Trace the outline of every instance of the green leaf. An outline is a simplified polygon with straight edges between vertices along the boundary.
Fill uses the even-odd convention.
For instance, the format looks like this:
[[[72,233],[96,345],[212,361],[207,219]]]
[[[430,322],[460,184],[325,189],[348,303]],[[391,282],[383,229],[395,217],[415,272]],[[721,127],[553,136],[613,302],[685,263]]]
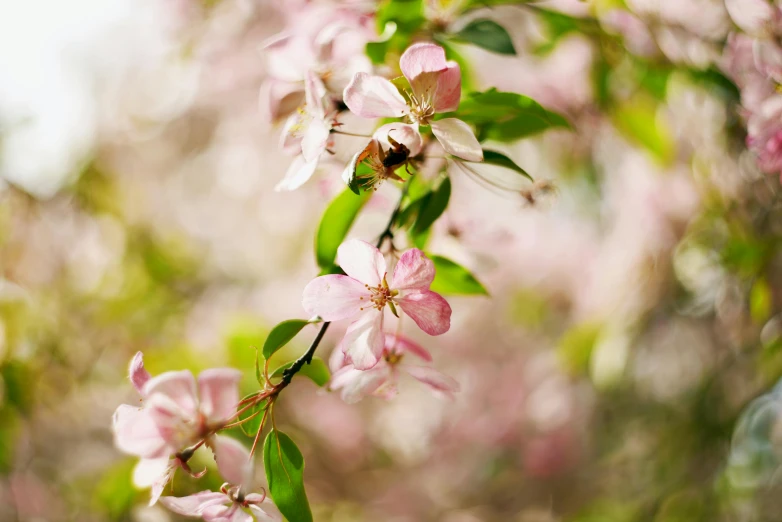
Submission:
[[[458,264],[444,257],[436,255],[427,256],[434,262],[436,273],[434,280],[430,288],[432,291],[443,294],[458,295],[488,295],[487,289],[465,268]]]
[[[413,235],[420,235],[428,230],[443,213],[447,207],[451,193],[451,184],[450,179],[446,177],[437,189],[433,190],[423,198],[417,218],[412,228]]]
[[[309,364],[304,364],[300,370],[296,374],[296,376],[301,375],[309,378],[318,386],[322,387],[330,380],[331,376],[327,364],[320,358],[315,356]],[[271,377],[281,377],[283,372],[287,369],[292,366],[295,361],[291,361],[276,369],[272,374]]]
[[[570,128],[569,123],[563,116],[555,112],[547,110],[534,100],[523,95],[491,89],[485,92],[474,93],[461,102],[459,109],[453,116],[478,126],[480,140],[491,139],[497,141],[505,142],[512,141],[541,132],[550,128]]]
[[[268,335],[263,347],[263,355],[265,359],[269,359],[274,353],[284,346],[300,332],[310,321],[305,320],[294,319],[284,321],[275,326]]]
[[[505,29],[494,21],[486,19],[475,19],[453,36],[456,38],[468,42],[482,48],[499,54],[512,55],[517,55],[511,38]]]
[[[371,192],[366,192],[356,196],[350,189],[346,189],[331,202],[325,211],[317,231],[315,242],[315,249],[317,262],[320,268],[329,268],[333,266],[338,248],[345,238],[360,210],[371,196]]]
[[[498,166],[512,170],[526,177],[531,181],[534,181],[532,177],[522,168],[507,156],[499,152],[491,150],[485,149],[483,150],[484,158],[483,164]]]
[[[292,440],[284,433],[273,429],[267,436],[264,443],[264,466],[270,494],[276,506],[289,522],[312,522],[312,515],[307,498],[303,481],[304,460],[300,451]]]

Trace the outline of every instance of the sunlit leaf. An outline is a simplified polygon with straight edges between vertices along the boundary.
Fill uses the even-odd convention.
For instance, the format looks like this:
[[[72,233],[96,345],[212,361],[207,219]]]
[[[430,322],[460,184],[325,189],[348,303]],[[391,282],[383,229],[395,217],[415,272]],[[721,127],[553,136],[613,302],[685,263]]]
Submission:
[[[293,319],[284,321],[275,326],[268,335],[263,347],[263,355],[265,359],[269,359],[274,353],[284,346],[300,332],[310,322],[306,320]]]
[[[534,182],[532,177],[522,168],[519,166],[511,159],[507,156],[499,152],[487,149],[483,149],[484,159],[482,163],[485,164],[497,166],[512,170]]]
[[[497,91],[495,88],[481,93],[473,93],[463,101],[454,116],[478,127],[480,140],[490,139],[503,142],[512,141],[541,132],[550,128],[568,128],[570,125],[564,117],[557,113],[546,109],[529,97],[514,93]]]
[[[263,450],[265,471],[270,494],[276,506],[289,522],[311,522],[313,519],[304,487],[303,479],[304,461],[302,454],[293,441],[284,433],[273,429],[266,437]]]
[[[316,258],[318,265],[322,268],[331,268],[334,264],[338,247],[344,240],[360,210],[369,199],[372,192],[366,192],[359,195],[354,194],[350,189],[346,189],[331,202],[325,211],[317,231],[315,243]]]
[[[511,37],[508,33],[502,26],[491,20],[485,19],[477,19],[472,21],[458,32],[453,35],[457,39],[465,41],[487,50],[500,54],[511,55],[515,55],[516,53]]]
[[[436,274],[433,282],[431,286],[431,290],[438,293],[449,295],[488,295],[487,289],[465,268],[458,264],[444,257],[436,255],[427,256],[434,262],[436,270]]]
[[[330,380],[331,375],[327,365],[323,360],[316,356],[315,356],[309,364],[304,364],[296,374],[310,378],[317,386],[324,386]],[[292,366],[295,361],[291,361],[276,369],[270,377],[281,377],[283,372]]]

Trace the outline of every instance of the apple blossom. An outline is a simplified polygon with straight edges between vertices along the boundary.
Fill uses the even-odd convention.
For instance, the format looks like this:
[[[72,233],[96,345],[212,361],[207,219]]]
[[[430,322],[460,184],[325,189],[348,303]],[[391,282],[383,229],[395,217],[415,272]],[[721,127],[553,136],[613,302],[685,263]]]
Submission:
[[[267,60],[268,77],[261,88],[260,101],[262,111],[268,119],[273,121],[285,116],[296,106],[291,104],[302,97],[305,82],[309,74],[314,74],[322,81],[327,91],[339,95],[355,73],[371,71],[371,63],[364,51],[366,44],[376,38],[373,17],[343,3],[335,5],[307,3],[296,8],[286,3],[283,13],[289,16],[285,30],[266,41],[262,47]]]
[[[151,377],[144,367],[142,353],[138,352],[133,358],[130,365],[130,380],[143,399],[142,408],[121,404],[114,413],[113,424],[115,444],[121,451],[141,458],[134,472],[134,483],[140,487],[152,487],[151,504],[155,502],[178,467],[192,474],[187,462],[197,447],[204,442],[215,452],[220,467],[219,448],[225,445],[219,436],[213,434],[235,416],[238,398],[238,383],[242,374],[236,369],[212,369],[203,371],[199,376],[197,384],[190,371],[168,372]]]
[[[352,112],[363,118],[394,117],[404,117],[416,126],[428,125],[446,152],[469,161],[481,161],[483,157],[482,149],[471,128],[464,122],[455,118],[434,119],[435,114],[453,111],[458,108],[461,94],[461,73],[459,65],[452,61],[446,61],[444,48],[434,44],[418,43],[409,47],[400,58],[400,67],[411,88],[406,98],[402,96],[395,85],[385,78],[361,72],[356,74],[345,89],[343,96],[345,103]]]
[[[423,330],[430,335],[441,335],[450,329],[451,308],[445,299],[429,289],[435,275],[434,263],[419,249],[408,249],[400,258],[389,281],[386,262],[378,248],[361,240],[354,239],[343,243],[338,249],[337,262],[347,275],[326,275],[315,278],[305,287],[302,301],[305,311],[329,321],[358,317],[348,328],[343,341],[343,350],[349,361],[359,370],[365,370],[373,367],[382,355],[384,344],[382,334],[385,305],[397,316],[397,305]]]
[[[305,97],[306,103],[288,118],[282,133],[280,146],[283,151],[297,155],[281,182],[274,188],[279,191],[293,190],[299,187],[313,175],[318,165],[321,156],[329,146],[330,133],[334,122],[333,115],[333,105],[326,96],[325,88],[319,78],[312,73],[308,73],[306,82]]]
[[[252,481],[252,460],[249,452],[240,442],[228,437],[219,437],[217,459],[219,471],[228,482],[222,486],[220,492],[205,491],[184,497],[162,497],[159,502],[179,515],[202,518],[208,522],[250,522],[254,520],[267,521],[277,521],[282,519],[271,501],[263,494],[245,492],[245,487]],[[248,514],[242,508],[249,509],[252,514]]]
[[[428,366],[401,363],[404,356],[409,353],[427,362],[432,362],[431,354],[425,349],[411,340],[399,335],[385,333],[384,338],[384,346],[381,359],[375,366],[368,370],[359,370],[347,361],[340,345],[333,351],[329,363],[333,374],[329,386],[333,390],[340,390],[342,399],[346,402],[355,403],[368,394],[388,399],[396,395],[400,372],[404,372],[428,386],[436,393],[452,398],[454,392],[459,391],[459,384],[452,378]]]

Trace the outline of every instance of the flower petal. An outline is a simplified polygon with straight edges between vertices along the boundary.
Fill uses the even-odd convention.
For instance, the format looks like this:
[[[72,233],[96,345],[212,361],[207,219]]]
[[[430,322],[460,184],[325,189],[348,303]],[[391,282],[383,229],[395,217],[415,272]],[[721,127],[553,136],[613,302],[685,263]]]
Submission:
[[[158,426],[154,419],[147,410],[137,408],[129,405],[121,404],[114,413],[112,427],[114,434],[114,441],[117,448],[126,453],[144,458],[167,457],[169,448],[167,441],[161,434]]]
[[[160,498],[160,503],[175,513],[185,516],[194,517],[200,517],[205,510],[211,507],[220,505],[231,502],[229,498],[223,493],[210,491],[204,491],[183,497],[172,497],[168,496]]]
[[[316,158],[312,161],[307,161],[301,156],[297,156],[286,172],[285,176],[275,187],[274,191],[291,191],[297,189],[312,177],[319,163],[319,158]]]
[[[411,46],[404,52],[400,58],[400,68],[403,74],[412,86],[415,79],[423,73],[429,73],[441,71],[447,68],[447,63],[444,49],[436,44],[428,43],[418,43]]]
[[[209,369],[201,372],[198,378],[198,384],[200,399],[200,410],[210,424],[221,424],[234,416],[239,398],[238,384],[241,379],[242,373],[238,370],[227,368]]]
[[[164,475],[169,467],[170,458],[167,456],[165,457],[151,459],[143,458],[138,462],[133,471],[132,481],[135,486],[139,488],[143,488],[150,487]]]
[[[406,314],[410,316],[423,331],[430,335],[439,335],[448,331],[450,327],[451,308],[445,299],[437,293],[428,290],[412,292],[405,295],[398,301],[399,305]]]
[[[324,99],[326,95],[326,89],[320,78],[312,70],[308,70],[305,82],[305,99],[309,112],[315,116],[316,118],[323,119],[324,113]]]
[[[387,365],[380,365],[383,363],[378,363],[375,367],[364,371],[356,369],[351,365],[347,366],[336,372],[332,376],[329,388],[333,390],[341,390],[340,397],[347,403],[352,404],[357,402],[367,395],[371,395],[383,385],[388,380],[389,374],[389,369]]]
[[[338,249],[337,254],[337,263],[345,272],[350,277],[362,283],[372,286],[379,286],[384,275],[386,274],[387,268],[385,260],[378,248],[364,241],[357,239],[352,239],[341,244]]]
[[[322,154],[326,151],[330,134],[330,125],[322,119],[313,119],[306,128],[301,143],[302,156],[309,162],[318,160]]]
[[[355,75],[344,91],[343,95],[344,101],[350,111],[359,116],[365,118],[390,117],[400,117],[407,113],[408,108],[405,100],[394,85],[388,80],[382,77],[360,72]]]
[[[382,143],[385,149],[391,148],[390,138],[394,139],[395,141],[404,145],[408,148],[410,158],[419,154],[423,146],[423,141],[417,125],[406,124],[399,122],[393,122],[382,126],[374,132],[373,137]]]
[[[437,76],[437,81],[436,90],[433,102],[435,110],[438,113],[454,111],[458,108],[461,96],[461,73],[459,65],[453,61],[448,61],[445,70],[441,71]]]
[[[259,94],[259,105],[261,114],[265,121],[272,123],[295,110],[304,102],[304,96],[299,83],[282,81],[271,78],[267,78],[261,87]]]
[[[459,383],[454,379],[430,367],[424,366],[411,365],[401,364],[401,368],[414,378],[425,384],[434,390],[447,396],[453,399],[453,393],[460,391]]]
[[[430,125],[434,134],[447,153],[469,161],[479,162],[483,160],[483,152],[480,144],[474,134],[472,129],[464,122],[455,118],[447,118],[436,121],[432,121]]]
[[[385,350],[396,354],[411,353],[428,362],[432,362],[432,356],[426,349],[409,339],[401,335],[386,333],[385,335],[384,344]]]
[[[367,370],[376,365],[382,354],[383,348],[383,337],[382,333],[383,317],[383,311],[372,309],[363,312],[359,318],[348,327],[342,342],[343,350],[347,358],[357,370]]]
[[[182,410],[183,414],[192,418],[196,416],[198,409],[198,401],[196,393],[196,382],[191,372],[186,370],[178,371],[166,372],[150,379],[145,385],[143,391],[143,396],[148,397],[154,394],[161,394],[167,397]]]
[[[348,318],[356,314],[367,301],[370,294],[362,283],[350,277],[341,275],[328,275],[315,278],[304,288],[302,304],[306,312],[311,315],[317,315],[326,321],[334,321]]]
[[[267,498],[261,503],[251,503],[249,508],[259,521],[264,522],[278,522],[282,520],[282,516],[272,502]]]
[[[131,361],[129,369],[129,377],[131,382],[139,394],[143,394],[143,388],[147,381],[151,380],[151,375],[146,370],[143,363],[143,354],[139,351],[135,355]]]
[[[252,462],[249,452],[240,442],[233,438],[221,435],[216,435],[210,442],[215,458],[219,472],[226,481],[233,485],[249,485],[252,471]]]
[[[433,262],[418,248],[406,250],[399,260],[395,268],[390,286],[393,290],[404,290],[408,289],[423,290],[428,290],[435,276],[435,267]]]

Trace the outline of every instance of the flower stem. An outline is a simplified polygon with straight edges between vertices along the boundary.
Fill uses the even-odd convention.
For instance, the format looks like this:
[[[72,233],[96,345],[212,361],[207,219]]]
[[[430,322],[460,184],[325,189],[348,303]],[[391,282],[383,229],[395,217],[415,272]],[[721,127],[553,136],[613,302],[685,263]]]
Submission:
[[[331,323],[329,322],[324,322],[315,338],[306,352],[300,357],[288,368],[282,373],[282,380],[279,386],[284,387],[290,383],[294,375],[300,371],[304,364],[310,364],[315,353]],[[406,195],[408,186],[406,183],[397,204],[389,219],[388,223],[383,231],[380,235],[377,242],[377,248],[380,249],[386,239],[393,239],[393,234],[392,230],[397,217],[401,209],[402,203]]]

